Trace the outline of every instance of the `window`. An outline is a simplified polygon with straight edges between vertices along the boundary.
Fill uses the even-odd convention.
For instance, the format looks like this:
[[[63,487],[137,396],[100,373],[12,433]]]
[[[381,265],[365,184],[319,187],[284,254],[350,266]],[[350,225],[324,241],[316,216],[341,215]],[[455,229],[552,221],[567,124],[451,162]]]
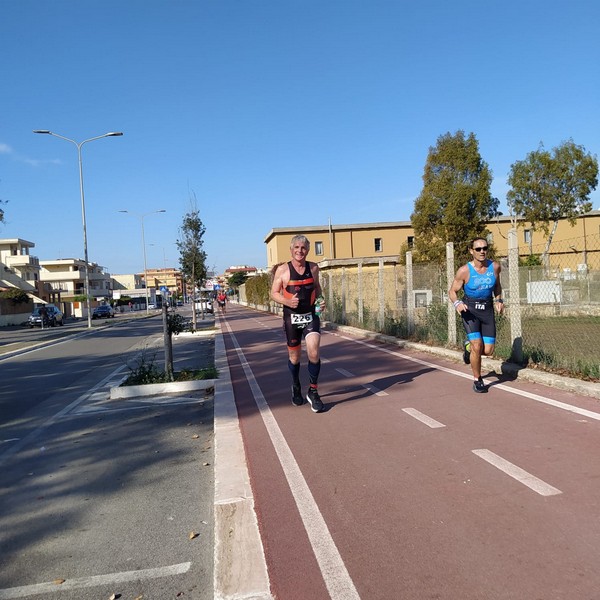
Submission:
[[[414,236],[408,236],[407,239],[407,246],[410,250],[411,249],[414,247]]]
[[[375,238],[374,241],[374,251],[377,252],[382,252],[383,250],[383,243],[382,238]]]
[[[524,242],[527,243],[531,243],[531,231],[530,229],[526,229],[525,231],[524,229]]]
[[[315,244],[315,254],[320,256],[323,255],[323,242],[321,241],[316,241]]]

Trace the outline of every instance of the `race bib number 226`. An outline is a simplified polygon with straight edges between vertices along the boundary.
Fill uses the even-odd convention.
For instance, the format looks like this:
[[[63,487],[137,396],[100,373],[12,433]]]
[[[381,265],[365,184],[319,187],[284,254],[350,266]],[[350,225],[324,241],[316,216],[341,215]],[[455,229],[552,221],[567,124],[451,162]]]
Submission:
[[[292,325],[304,327],[312,321],[312,313],[301,314],[293,313],[291,315],[291,321]]]

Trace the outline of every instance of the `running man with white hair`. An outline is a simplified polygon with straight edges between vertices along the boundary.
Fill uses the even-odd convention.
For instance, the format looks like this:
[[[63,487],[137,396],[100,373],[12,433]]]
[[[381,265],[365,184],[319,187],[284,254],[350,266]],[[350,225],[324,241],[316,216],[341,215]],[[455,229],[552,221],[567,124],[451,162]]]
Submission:
[[[317,413],[323,411],[324,406],[318,393],[318,380],[321,366],[320,357],[320,316],[315,313],[315,302],[320,302],[321,312],[325,307],[324,299],[317,300],[321,295],[321,288],[319,280],[319,268],[317,263],[306,261],[310,248],[310,241],[303,235],[295,235],[290,242],[291,261],[283,263],[276,268],[271,289],[271,298],[276,302],[283,305],[283,319],[288,349],[288,365],[292,378],[292,403],[297,406],[304,404],[300,379],[301,342],[304,337],[308,361],[309,387],[306,397],[313,411]]]

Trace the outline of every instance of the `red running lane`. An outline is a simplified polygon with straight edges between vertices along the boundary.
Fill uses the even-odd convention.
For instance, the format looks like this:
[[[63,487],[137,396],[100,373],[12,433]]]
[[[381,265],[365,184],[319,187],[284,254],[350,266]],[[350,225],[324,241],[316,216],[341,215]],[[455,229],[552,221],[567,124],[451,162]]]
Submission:
[[[330,599],[333,574],[317,559],[299,511],[247,377],[249,370],[300,470],[321,516],[360,599],[374,600],[438,598],[451,600],[596,599],[600,585],[596,556],[600,548],[600,464],[588,457],[596,455],[600,430],[597,400],[532,384],[516,382],[499,384],[493,376],[486,379],[492,384],[488,395],[473,394],[467,366],[435,357],[324,332],[320,392],[327,411],[320,415],[291,404],[287,356],[280,317],[231,305],[224,322],[224,333],[258,517],[274,596],[280,600]],[[591,416],[574,413],[511,393],[510,388],[591,411]],[[503,471],[474,453],[484,450],[515,466],[514,473]],[[558,492],[545,497],[527,485],[540,481]],[[412,415],[424,415],[440,425],[434,428]],[[302,379],[307,385],[306,360],[303,356]],[[236,343],[247,363],[244,371]],[[525,473],[525,483],[515,475]]]

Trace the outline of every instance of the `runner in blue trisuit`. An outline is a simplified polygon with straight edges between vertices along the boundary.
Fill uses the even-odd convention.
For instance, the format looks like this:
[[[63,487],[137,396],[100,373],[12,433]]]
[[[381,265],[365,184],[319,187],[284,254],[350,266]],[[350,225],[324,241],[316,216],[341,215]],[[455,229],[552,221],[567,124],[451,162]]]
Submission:
[[[488,391],[481,376],[482,355],[489,356],[493,354],[496,338],[496,328],[494,312],[494,304],[499,315],[504,309],[500,279],[501,265],[497,262],[487,259],[488,243],[486,239],[478,237],[472,241],[469,250],[473,260],[458,269],[449,291],[449,298],[462,318],[467,337],[463,357],[465,363],[470,364],[474,377],[473,390],[478,393],[484,393]],[[458,299],[458,293],[462,290],[464,294],[462,298]]]

